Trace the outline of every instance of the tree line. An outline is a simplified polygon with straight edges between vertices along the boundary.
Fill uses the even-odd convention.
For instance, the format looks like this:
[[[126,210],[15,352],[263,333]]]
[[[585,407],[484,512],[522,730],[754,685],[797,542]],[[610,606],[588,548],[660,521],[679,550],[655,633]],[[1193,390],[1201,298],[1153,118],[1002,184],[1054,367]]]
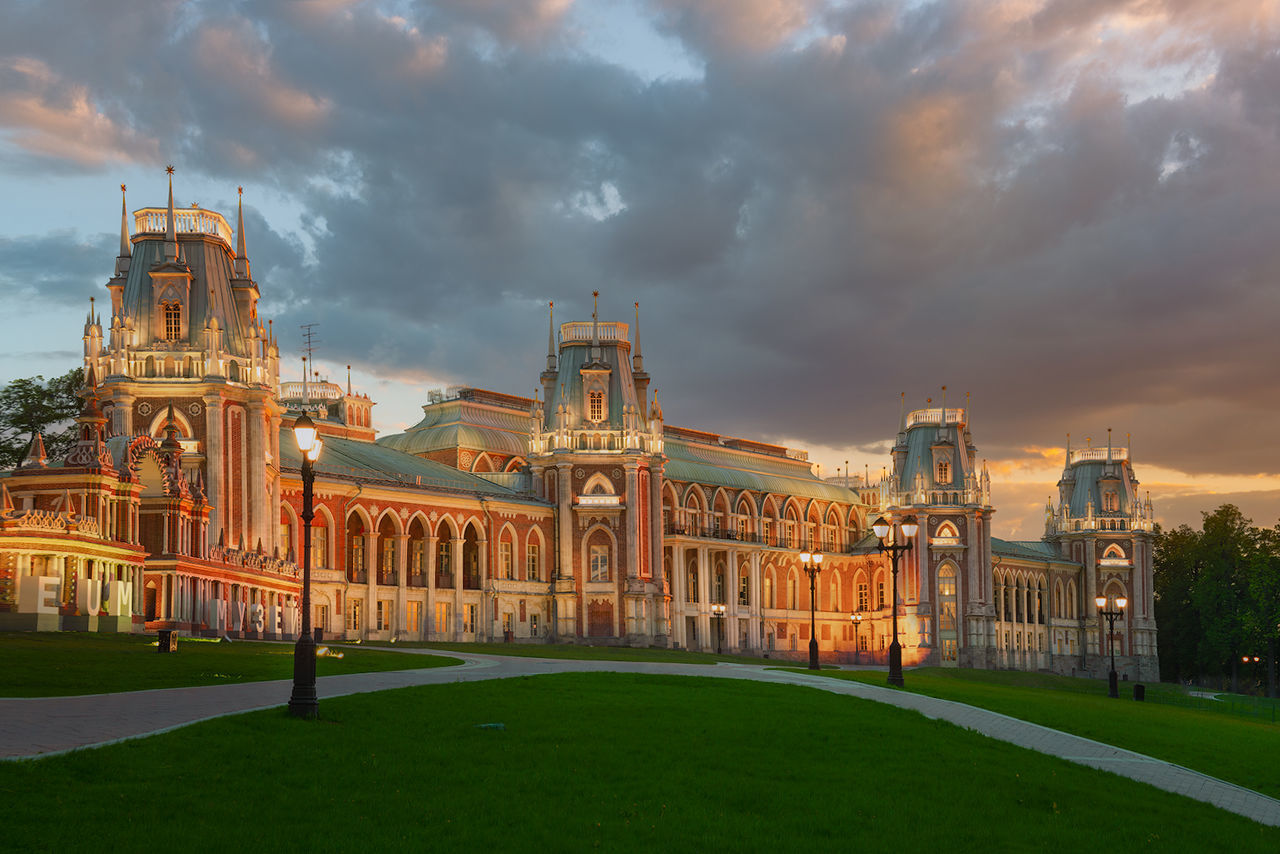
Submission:
[[[1158,533],[1154,553],[1155,612],[1157,623],[1161,678],[1252,692],[1265,690],[1268,696],[1276,696],[1276,658],[1280,629],[1280,524],[1272,528],[1257,527],[1235,505],[1225,504],[1205,514],[1199,531],[1186,525]]]

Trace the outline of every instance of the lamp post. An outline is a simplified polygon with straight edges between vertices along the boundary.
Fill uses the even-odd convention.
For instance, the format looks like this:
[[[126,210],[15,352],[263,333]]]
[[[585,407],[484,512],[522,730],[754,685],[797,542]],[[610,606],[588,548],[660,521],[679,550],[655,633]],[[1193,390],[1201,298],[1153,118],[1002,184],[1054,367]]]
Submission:
[[[888,684],[898,687],[904,686],[901,657],[901,647],[898,637],[898,628],[897,615],[898,609],[897,584],[899,556],[912,548],[911,542],[918,530],[918,523],[913,514],[905,517],[896,528],[902,532],[904,543],[898,544],[895,537],[890,537],[896,527],[881,515],[872,525],[873,531],[880,540],[878,548],[881,554],[888,552],[891,556],[892,566],[892,626],[893,638],[889,648],[889,663]]]
[[[723,621],[726,613],[726,605],[722,603],[713,603],[711,606],[712,617],[717,618],[717,655],[722,654]]]
[[[1097,596],[1095,602],[1101,615],[1107,618],[1108,624],[1108,638],[1110,650],[1109,697],[1118,699],[1118,678],[1115,666],[1114,635],[1114,626],[1115,620],[1123,615],[1127,602],[1127,598],[1117,596],[1114,600],[1115,608],[1111,609],[1106,608],[1108,600],[1106,596]]]
[[[808,670],[819,670],[819,663],[818,644],[816,636],[816,577],[820,571],[823,555],[817,552],[803,551],[800,556],[804,569],[809,576],[810,584],[810,603],[811,621],[809,647],[809,661]]]
[[[294,662],[294,683],[288,706],[290,715],[305,718],[318,717],[318,702],[316,690],[316,647],[311,628],[310,605],[311,522],[314,517],[313,498],[314,471],[313,464],[319,457],[322,445],[313,421],[304,413],[296,420],[293,428],[296,441],[302,454],[301,472],[303,487],[303,546],[302,550],[303,566],[301,613],[301,632],[295,645]]]
[[[854,612],[850,618],[854,629],[855,637],[855,663],[860,663],[860,656],[859,633],[860,625],[863,619],[863,615],[859,612]]]

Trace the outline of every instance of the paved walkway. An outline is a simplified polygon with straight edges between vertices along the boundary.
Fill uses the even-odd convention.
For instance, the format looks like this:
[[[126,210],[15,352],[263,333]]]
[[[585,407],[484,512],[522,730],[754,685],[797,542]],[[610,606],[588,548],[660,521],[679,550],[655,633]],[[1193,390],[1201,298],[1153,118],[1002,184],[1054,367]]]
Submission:
[[[897,706],[1026,748],[1113,773],[1223,808],[1267,825],[1280,826],[1280,801],[1174,764],[964,704],[857,682],[736,664],[706,665],[520,658],[448,652],[464,661],[462,666],[322,677],[316,686],[321,699],[393,688],[566,672],[608,672],[708,676],[801,685]],[[291,689],[289,680],[58,698],[0,699],[0,758],[9,759],[43,756],[158,733],[210,718],[282,705],[288,701]]]

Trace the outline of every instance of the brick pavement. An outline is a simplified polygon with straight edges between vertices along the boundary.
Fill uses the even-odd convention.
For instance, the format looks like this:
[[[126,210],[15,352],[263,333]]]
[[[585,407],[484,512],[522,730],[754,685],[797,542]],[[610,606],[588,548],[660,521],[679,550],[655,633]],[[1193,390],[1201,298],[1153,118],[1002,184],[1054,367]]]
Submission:
[[[721,677],[800,685],[913,710],[1008,743],[1123,776],[1211,804],[1267,825],[1280,826],[1280,802],[1258,793],[1158,759],[960,703],[852,681],[768,669],[755,665],[723,664],[716,666],[646,662],[581,661],[489,656],[449,652],[465,662],[457,667],[341,675],[319,678],[316,689],[321,699],[394,688],[564,672],[618,672]],[[11,759],[45,756],[162,732],[202,720],[282,705],[288,701],[292,684],[288,680],[57,698],[0,699],[0,758]]]

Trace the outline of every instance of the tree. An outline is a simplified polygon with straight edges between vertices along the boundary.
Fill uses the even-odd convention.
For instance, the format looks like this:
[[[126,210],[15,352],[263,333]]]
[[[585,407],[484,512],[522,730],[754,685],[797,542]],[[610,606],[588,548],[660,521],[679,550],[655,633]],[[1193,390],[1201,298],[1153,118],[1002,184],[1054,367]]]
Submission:
[[[1162,677],[1179,679],[1230,676],[1233,691],[1238,690],[1242,657],[1268,655],[1268,691],[1274,694],[1274,661],[1280,630],[1280,529],[1259,529],[1233,505],[1228,504],[1203,514],[1202,530],[1195,531],[1185,525],[1169,532],[1157,532],[1155,551],[1155,590]],[[1248,673],[1256,676],[1257,668],[1250,668]]]
[[[81,411],[82,403],[79,395],[84,383],[84,369],[78,368],[47,381],[41,376],[16,379],[0,389],[0,469],[11,469],[17,466],[26,455],[33,433],[41,432],[49,458],[60,458],[68,452],[75,439],[74,425],[69,422]]]

